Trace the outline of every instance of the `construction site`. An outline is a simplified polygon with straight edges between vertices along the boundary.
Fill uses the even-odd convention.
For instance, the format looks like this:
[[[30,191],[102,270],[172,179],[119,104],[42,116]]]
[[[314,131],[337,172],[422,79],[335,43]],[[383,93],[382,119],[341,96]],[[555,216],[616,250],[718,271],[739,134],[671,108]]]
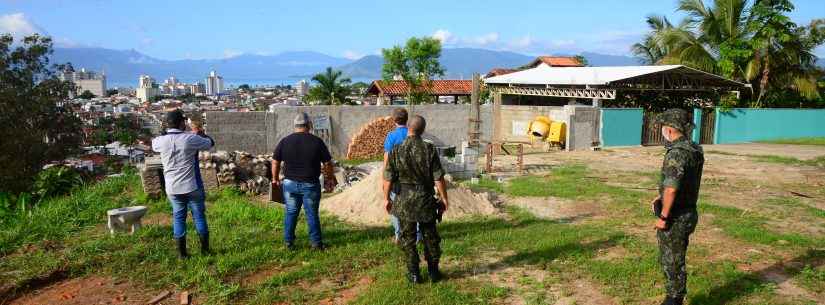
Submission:
[[[215,149],[199,154],[200,172],[208,193],[208,214],[216,254],[209,256],[196,255],[184,266],[175,261],[168,234],[171,225],[160,160],[149,158],[138,172],[114,178],[65,200],[96,200],[102,209],[141,206],[136,226],[114,218],[75,229],[81,233],[19,248],[0,261],[1,304],[596,304],[657,304],[663,294],[650,201],[658,194],[659,172],[665,151],[662,140],[651,137],[650,113],[639,109],[601,108],[601,102],[627,90],[651,89],[656,77],[681,90],[715,90],[736,87],[736,83],[681,67],[657,67],[628,71],[584,69],[582,75],[600,75],[600,79],[563,76],[564,87],[538,86],[535,77],[546,68],[538,68],[473,82],[468,104],[445,105],[281,107],[268,112],[206,112],[202,120],[207,134],[215,139]],[[760,130],[781,123],[768,111],[734,110],[725,112],[695,109],[696,130],[688,137],[704,144],[706,162],[699,204],[700,221],[688,252],[689,304],[825,304],[825,145],[801,145],[769,139],[802,138],[822,131],[817,110],[800,110],[796,122],[782,122],[785,130],[780,136]],[[450,207],[439,227],[443,240],[445,281],[411,288],[403,279],[401,253],[391,240],[392,234],[380,187],[384,138],[396,127],[388,116],[397,106],[428,119],[424,139],[439,147],[440,161],[448,173]],[[325,252],[287,251],[282,246],[284,207],[270,200],[272,152],[280,139],[293,132],[292,118],[301,111],[312,117],[312,133],[323,139],[335,158],[337,187],[320,201],[323,229],[329,248]],[[309,248],[303,219],[298,226],[298,248]],[[482,87],[492,92],[491,104],[479,101]]]

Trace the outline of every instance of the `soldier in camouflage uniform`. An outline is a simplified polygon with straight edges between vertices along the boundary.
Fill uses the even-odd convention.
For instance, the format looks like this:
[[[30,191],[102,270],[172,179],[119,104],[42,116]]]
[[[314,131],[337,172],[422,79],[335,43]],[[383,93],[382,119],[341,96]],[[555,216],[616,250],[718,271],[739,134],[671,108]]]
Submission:
[[[667,142],[666,147],[667,151],[662,164],[659,195],[653,202],[655,215],[659,218],[655,224],[660,252],[660,261],[666,280],[666,289],[667,295],[662,305],[681,305],[686,295],[686,284],[687,280],[686,265],[686,253],[689,242],[689,237],[694,231],[698,221],[697,204],[704,162],[703,148],[690,140],[689,136],[694,127],[687,112],[681,109],[671,109],[659,115],[657,121],[662,127],[662,133]]]
[[[406,257],[408,272],[408,280],[413,283],[422,283],[419,267],[419,257],[416,246],[416,224],[422,235],[422,242],[424,246],[424,254],[428,267],[428,271],[431,281],[436,282],[442,278],[439,268],[439,260],[441,255],[440,240],[436,227],[437,216],[440,208],[443,213],[449,204],[444,177],[445,172],[442,168],[436,148],[433,144],[425,142],[421,138],[426,126],[425,120],[420,116],[413,116],[408,123],[408,136],[402,144],[396,146],[389,154],[384,173],[383,189],[385,197],[385,209],[400,220],[401,233],[399,245]],[[390,183],[399,183],[400,191],[394,202],[390,200]],[[434,186],[443,204],[439,204],[435,197]]]

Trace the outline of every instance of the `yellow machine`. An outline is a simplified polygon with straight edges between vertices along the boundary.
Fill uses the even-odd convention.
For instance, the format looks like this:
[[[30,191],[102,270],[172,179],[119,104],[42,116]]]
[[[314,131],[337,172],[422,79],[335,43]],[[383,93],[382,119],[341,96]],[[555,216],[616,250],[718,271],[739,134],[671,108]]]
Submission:
[[[533,143],[537,139],[540,141],[548,143],[552,145],[556,145],[563,147],[565,143],[565,122],[554,121],[545,116],[539,116],[529,123],[527,130],[528,135]]]

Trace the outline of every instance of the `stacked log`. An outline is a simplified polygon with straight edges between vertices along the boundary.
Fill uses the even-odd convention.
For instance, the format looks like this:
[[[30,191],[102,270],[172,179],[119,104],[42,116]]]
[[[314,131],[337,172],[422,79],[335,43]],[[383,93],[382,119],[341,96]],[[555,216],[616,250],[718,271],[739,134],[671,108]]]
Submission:
[[[347,154],[347,159],[368,159],[382,156],[384,152],[383,147],[384,141],[388,133],[395,129],[395,124],[391,117],[387,116],[375,120],[363,126],[352,138],[348,147]]]

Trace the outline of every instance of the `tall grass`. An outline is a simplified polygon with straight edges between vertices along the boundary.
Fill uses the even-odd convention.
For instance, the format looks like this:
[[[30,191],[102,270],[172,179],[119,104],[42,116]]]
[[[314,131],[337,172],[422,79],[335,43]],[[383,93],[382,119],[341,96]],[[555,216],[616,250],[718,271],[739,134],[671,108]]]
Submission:
[[[114,208],[137,204],[136,198],[146,198],[136,193],[142,193],[139,177],[134,174],[108,178],[88,187],[74,189],[69,195],[47,199],[43,200],[26,215],[13,214],[0,222],[0,256],[6,255],[24,245],[41,242],[45,240],[59,240],[93,226],[106,222],[106,210]]]

